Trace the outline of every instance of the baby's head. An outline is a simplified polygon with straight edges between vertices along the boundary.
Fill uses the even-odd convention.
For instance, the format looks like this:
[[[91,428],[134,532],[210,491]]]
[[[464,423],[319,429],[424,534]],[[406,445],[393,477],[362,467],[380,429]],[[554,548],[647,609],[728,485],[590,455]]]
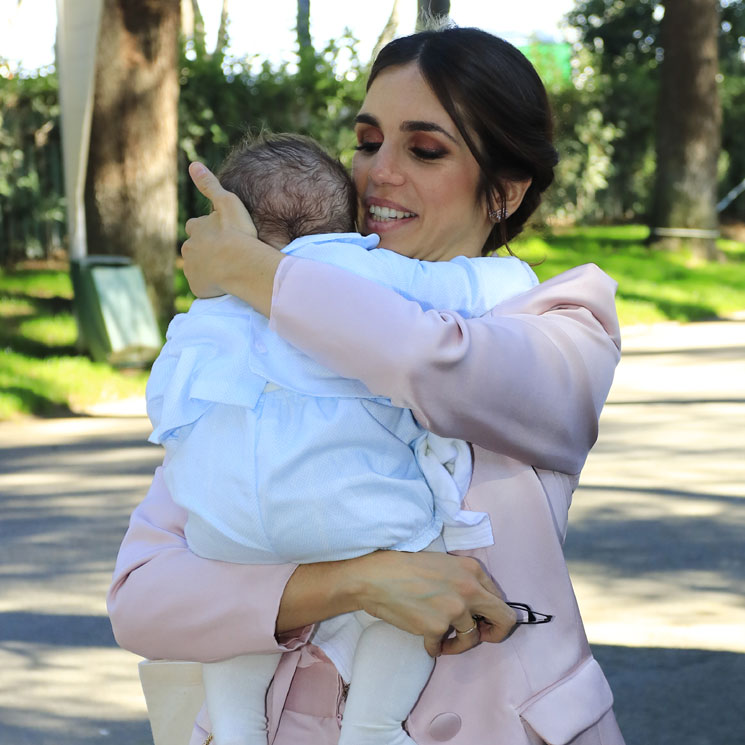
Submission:
[[[350,232],[354,231],[357,211],[357,199],[353,182],[342,164],[330,156],[311,138],[293,134],[263,134],[256,138],[247,140],[232,151],[217,174],[223,187],[239,197],[251,214],[260,239],[280,249],[300,236],[311,234]]]

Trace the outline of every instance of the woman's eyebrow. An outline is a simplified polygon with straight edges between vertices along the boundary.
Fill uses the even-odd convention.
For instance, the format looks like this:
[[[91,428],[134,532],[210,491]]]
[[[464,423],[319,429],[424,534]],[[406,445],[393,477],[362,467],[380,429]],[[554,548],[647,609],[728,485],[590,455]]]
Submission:
[[[429,132],[437,132],[443,134],[455,143],[459,144],[456,138],[446,130],[434,122],[414,120],[416,121],[404,121],[400,126],[401,131],[412,132],[422,131]]]
[[[417,120],[408,120],[403,122],[400,127],[401,131],[408,132],[415,132],[420,131],[441,133],[458,145],[458,142],[456,138],[441,126],[433,122]],[[370,114],[361,113],[356,116],[355,121],[356,124],[367,124],[374,127],[380,128],[380,122],[376,117]]]

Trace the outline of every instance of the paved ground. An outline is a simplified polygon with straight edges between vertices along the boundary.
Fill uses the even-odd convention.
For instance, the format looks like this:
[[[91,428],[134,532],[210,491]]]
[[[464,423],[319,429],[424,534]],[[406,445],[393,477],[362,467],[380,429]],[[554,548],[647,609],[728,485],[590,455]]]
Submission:
[[[743,745],[745,735],[745,321],[627,329],[625,356],[602,420],[600,440],[589,461],[573,505],[567,553],[591,640],[615,691],[617,713],[629,745]],[[137,402],[92,417],[0,423],[0,745],[147,745],[150,741],[133,655],[115,647],[105,614],[104,597],[118,544],[130,512],[147,487],[160,450],[145,443],[148,427]]]

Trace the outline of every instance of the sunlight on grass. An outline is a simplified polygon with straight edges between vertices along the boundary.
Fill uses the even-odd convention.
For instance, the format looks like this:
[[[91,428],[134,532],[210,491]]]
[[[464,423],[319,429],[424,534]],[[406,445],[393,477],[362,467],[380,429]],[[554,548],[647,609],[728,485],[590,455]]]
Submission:
[[[617,306],[622,325],[659,322],[668,320],[687,321],[725,317],[730,314],[745,309],[745,244],[724,240],[718,244],[728,259],[727,263],[698,264],[687,254],[650,250],[643,242],[648,232],[645,226],[616,226],[612,227],[586,227],[546,234],[529,234],[513,243],[512,248],[522,258],[531,262],[544,260],[534,268],[540,279],[544,280],[574,266],[593,262],[618,281]]]
[[[21,413],[50,414],[67,411],[78,412],[95,403],[143,395],[148,374],[143,371],[126,375],[114,370],[108,365],[93,362],[86,357],[50,357],[41,360],[27,357],[7,349],[0,351],[0,420]]]
[[[0,318],[4,319],[15,318],[33,315],[35,311],[35,307],[33,303],[23,298],[18,298],[0,297]]]
[[[32,318],[19,324],[18,331],[24,336],[34,341],[51,347],[56,346],[61,347],[74,345],[78,335],[76,322],[72,314],[57,314],[59,315]]]
[[[72,300],[73,294],[71,281],[69,275],[66,271],[26,269],[12,272],[0,269],[0,288],[3,294],[36,298],[50,298],[57,297]]]
[[[148,371],[124,371],[93,361],[75,351],[77,331],[72,312],[72,289],[67,271],[44,268],[0,272],[0,420],[24,414],[52,415],[83,411],[93,404],[144,395]],[[594,262],[619,282],[617,305],[622,325],[710,319],[745,310],[745,243],[722,239],[718,244],[727,261],[698,264],[685,254],[651,251],[644,244],[649,229],[643,226],[597,226],[542,232],[527,232],[511,245],[516,254],[527,261],[540,262],[534,269],[542,281],[574,266]],[[194,300],[180,267],[174,277],[176,312],[186,312]]]

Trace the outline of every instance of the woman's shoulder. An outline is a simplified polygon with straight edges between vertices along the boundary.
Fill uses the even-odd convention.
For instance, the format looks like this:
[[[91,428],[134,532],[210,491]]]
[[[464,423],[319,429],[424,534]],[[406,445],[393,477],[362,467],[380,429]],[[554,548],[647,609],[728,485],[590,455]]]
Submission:
[[[620,331],[615,303],[615,296],[618,283],[595,264],[590,263],[569,269],[546,280],[530,290],[504,302],[491,312],[499,316],[518,314],[540,315],[554,311],[563,311],[575,309],[583,309],[593,317],[613,340],[616,347],[620,348]]]

